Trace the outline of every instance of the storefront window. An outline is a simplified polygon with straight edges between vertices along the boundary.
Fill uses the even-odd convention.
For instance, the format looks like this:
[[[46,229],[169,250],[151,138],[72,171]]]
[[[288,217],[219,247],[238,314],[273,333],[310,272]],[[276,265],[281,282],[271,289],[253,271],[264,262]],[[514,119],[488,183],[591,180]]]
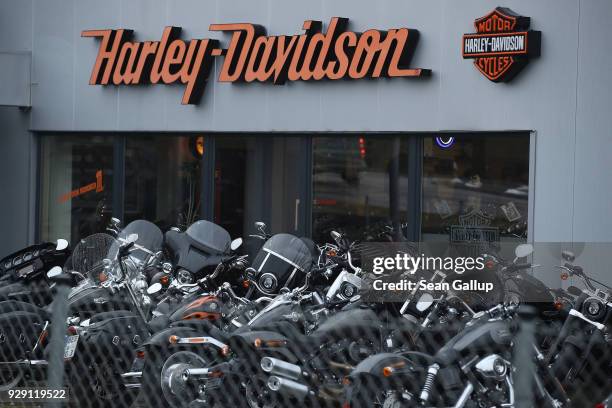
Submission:
[[[529,133],[500,135],[492,134],[468,134],[456,136],[453,143],[447,146],[443,143],[449,140],[445,135],[441,143],[436,141],[435,137],[424,137],[424,144],[422,188],[423,193],[422,210],[422,232],[424,240],[441,239],[459,242],[474,240],[497,241],[504,239],[525,239],[527,232],[529,179]]]
[[[232,237],[247,236],[255,232],[253,224],[257,221],[264,221],[268,226],[268,231],[272,233],[284,232],[304,236],[305,221],[308,217],[305,201],[308,186],[305,178],[308,170],[308,162],[307,151],[304,147],[308,140],[303,137],[286,135],[272,137],[265,135],[245,135],[243,136],[218,136],[215,140],[215,174],[214,221],[227,229]]]
[[[132,135],[126,137],[125,164],[124,218],[126,223],[138,219],[144,219],[155,222],[163,231],[175,225],[184,229],[200,218],[201,196],[201,158],[204,153],[203,140],[204,136],[195,135],[183,136],[161,135],[150,136]]]
[[[227,229],[233,237],[246,237],[254,232],[254,221],[265,221],[271,233],[286,232],[302,236],[310,234],[316,242],[327,242],[331,230],[343,231],[356,240],[418,239],[419,207],[422,240],[488,240],[526,239],[527,230],[529,179],[529,133],[487,134],[460,134],[448,145],[437,142],[435,137],[426,135],[210,135],[190,134],[42,135],[40,239],[51,240],[64,237],[74,241],[92,233],[104,230],[112,213],[121,217],[126,224],[135,219],[148,219],[165,230],[174,225],[184,229],[203,216],[203,205],[213,209],[212,220]],[[214,157],[214,174],[203,174],[201,165],[207,161],[207,153]],[[213,184],[211,197],[202,196],[203,176]],[[210,137],[215,151],[204,151],[205,137]]]
[[[41,213],[40,232],[42,241],[51,241],[61,238],[67,239],[73,242],[81,238],[104,229],[112,212],[113,168],[113,140],[112,136],[72,135],[59,137],[50,135],[41,137],[42,148],[41,179]]]
[[[323,242],[329,239],[330,230],[342,230],[353,239],[383,239],[377,235],[395,225],[395,230],[404,229],[408,220],[408,140],[399,136],[389,137],[377,135],[366,136],[334,136],[313,138],[313,203],[312,216],[314,240]]]

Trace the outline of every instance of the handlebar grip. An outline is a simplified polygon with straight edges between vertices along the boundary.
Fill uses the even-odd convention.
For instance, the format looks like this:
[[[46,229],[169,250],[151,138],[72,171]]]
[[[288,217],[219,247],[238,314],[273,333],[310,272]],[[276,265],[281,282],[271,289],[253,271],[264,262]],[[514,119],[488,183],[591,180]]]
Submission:
[[[528,269],[532,267],[532,264],[528,263],[523,263],[521,264],[513,264],[508,266],[506,270],[506,271],[511,272],[519,271],[520,270],[524,269]]]

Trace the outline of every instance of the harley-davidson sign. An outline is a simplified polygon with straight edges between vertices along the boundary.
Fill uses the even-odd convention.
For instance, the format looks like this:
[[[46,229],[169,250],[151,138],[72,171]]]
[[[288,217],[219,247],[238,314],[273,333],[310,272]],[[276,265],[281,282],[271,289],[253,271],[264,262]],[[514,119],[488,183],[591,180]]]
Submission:
[[[507,82],[514,78],[527,63],[531,57],[536,57],[540,56],[541,31],[528,30],[531,18],[518,15],[508,8],[498,7],[482,18],[475,20],[476,33],[463,35],[463,59],[474,59],[474,64],[480,72],[493,82]]]
[[[305,21],[303,25],[304,34],[287,36],[268,36],[262,26],[247,23],[210,25],[210,31],[228,32],[232,35],[227,48],[221,48],[219,41],[214,39],[194,39],[187,41],[180,39],[181,27],[165,27],[160,41],[132,42],[133,30],[124,29],[86,30],[80,36],[101,38],[100,45],[89,83],[93,85],[130,85],[180,82],[185,85],[182,104],[197,104],[201,97],[215,57],[224,56],[218,79],[222,82],[271,82],[282,85],[287,81],[296,81],[354,79],[388,77],[420,77],[430,74],[430,69],[410,68],[410,62],[418,42],[419,32],[414,29],[404,28],[390,29],[386,31],[370,30],[360,33],[347,31],[348,19],[336,17],[331,19],[326,32],[322,33],[322,23],[318,21]]]

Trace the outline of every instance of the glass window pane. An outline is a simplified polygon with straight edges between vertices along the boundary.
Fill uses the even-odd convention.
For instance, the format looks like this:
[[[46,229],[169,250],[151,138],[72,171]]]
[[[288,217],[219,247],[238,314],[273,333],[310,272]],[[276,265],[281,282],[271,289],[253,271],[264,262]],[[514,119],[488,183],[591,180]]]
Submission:
[[[487,240],[512,239],[526,239],[527,229],[529,178],[529,133],[504,135],[486,134],[469,134],[456,136],[454,144],[446,148],[438,146],[434,137],[424,137],[423,176],[422,229],[423,239],[443,239],[458,242],[478,238],[474,233]]]
[[[305,190],[305,177],[307,158],[304,153],[302,137],[286,135],[278,136],[224,136],[216,136],[215,145],[215,210],[214,221],[228,230],[232,237],[244,236],[256,232],[253,223],[257,221],[264,221],[268,226],[268,232],[275,233],[283,232],[302,235],[306,215],[302,196]]]
[[[41,137],[42,150],[41,177],[41,215],[40,230],[41,240],[52,241],[63,237],[73,242],[90,234],[104,230],[112,211],[113,171],[113,136],[81,135],[59,136],[49,135]]]
[[[204,153],[203,136],[139,135],[128,135],[126,139],[124,216],[126,224],[137,219],[145,219],[156,223],[163,231],[173,226],[185,228],[200,218],[201,158]]]
[[[355,239],[362,239],[365,231],[378,231],[387,226],[405,224],[408,219],[408,139],[399,136],[389,137],[376,135],[366,136],[333,136],[313,138],[313,240],[323,242],[329,239],[329,232],[334,229],[343,230]]]

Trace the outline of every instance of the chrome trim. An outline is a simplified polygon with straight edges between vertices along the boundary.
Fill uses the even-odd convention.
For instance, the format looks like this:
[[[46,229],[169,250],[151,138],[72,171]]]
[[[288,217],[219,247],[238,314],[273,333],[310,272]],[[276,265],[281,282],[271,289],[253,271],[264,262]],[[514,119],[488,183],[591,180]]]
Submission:
[[[297,269],[303,272],[305,271],[296,264],[285,257],[279,254],[278,253],[267,248],[261,248],[266,252],[268,252],[268,254],[271,254],[279,258],[288,263]]]

